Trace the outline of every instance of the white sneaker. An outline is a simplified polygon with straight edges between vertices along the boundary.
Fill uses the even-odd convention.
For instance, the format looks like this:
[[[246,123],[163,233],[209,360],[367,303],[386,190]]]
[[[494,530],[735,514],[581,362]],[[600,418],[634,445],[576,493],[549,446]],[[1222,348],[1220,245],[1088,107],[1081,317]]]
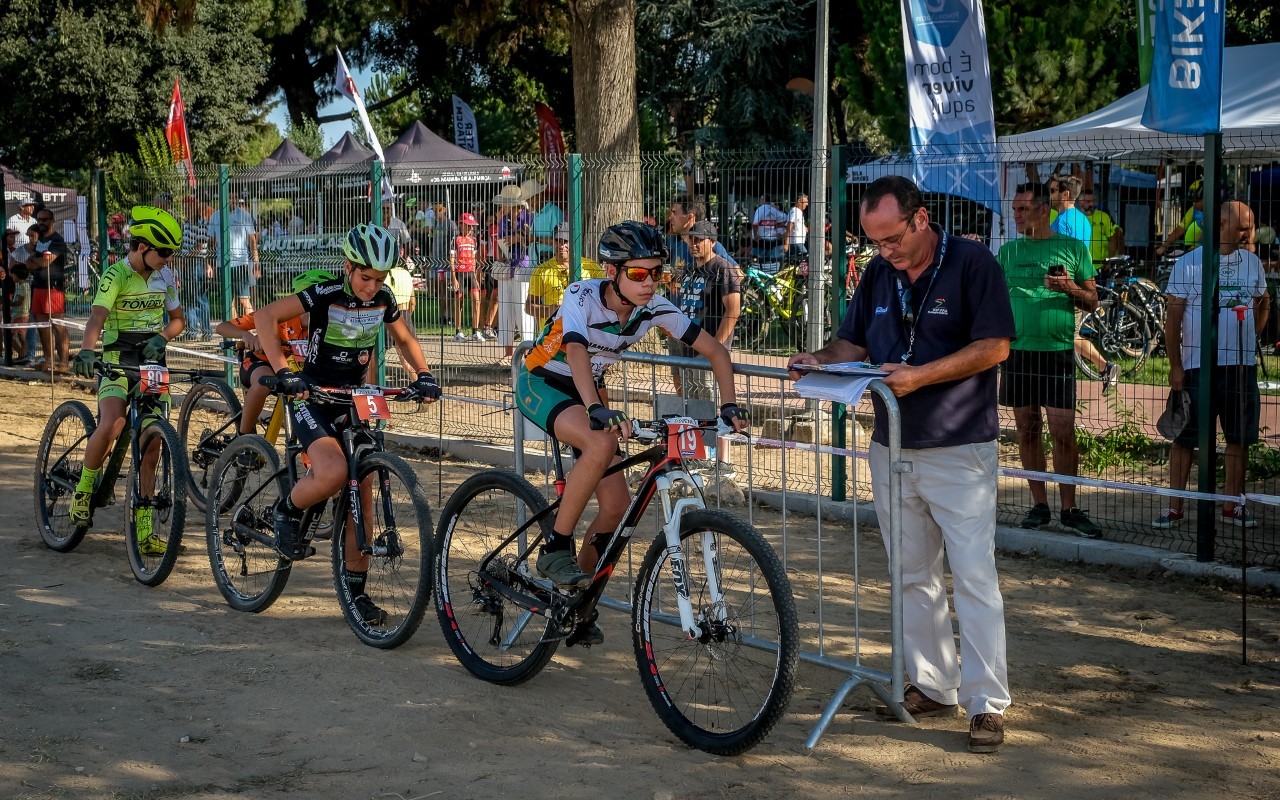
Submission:
[[[464,342],[468,340],[468,337],[460,331],[454,334],[453,340],[457,342]]]
[[[484,334],[477,330],[471,334],[470,339],[479,342],[487,342],[488,340]]]

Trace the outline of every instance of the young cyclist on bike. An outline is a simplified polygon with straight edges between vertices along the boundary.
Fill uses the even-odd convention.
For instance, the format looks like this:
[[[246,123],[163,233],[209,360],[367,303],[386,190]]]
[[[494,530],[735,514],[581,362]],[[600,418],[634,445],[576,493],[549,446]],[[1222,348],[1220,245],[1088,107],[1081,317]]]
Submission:
[[[151,206],[132,207],[130,229],[132,239],[127,256],[108,266],[102,274],[83,336],[81,347],[73,362],[74,374],[91,379],[97,357],[94,351],[101,338],[104,363],[136,367],[142,363],[163,363],[166,345],[186,328],[173,271],[167,265],[183,241],[181,226],[167,211]],[[112,444],[124,429],[129,379],[103,377],[99,384],[99,422],[86,445],[81,477],[73,494],[69,514],[70,522],[81,527],[90,524],[90,504],[95,480]],[[152,507],[141,503],[135,510],[136,531],[142,555],[163,556],[167,543],[152,534]],[[158,439],[144,452],[140,472],[144,499],[154,491],[155,467],[161,444]],[[166,414],[171,398],[166,394],[161,398]]]
[[[724,403],[719,416],[738,433],[749,426],[747,411],[737,406],[731,359],[723,345],[654,291],[670,254],[661,231],[641,222],[628,221],[606,228],[598,244],[599,261],[606,265],[606,278],[578,281],[567,288],[562,305],[545,327],[526,358],[516,385],[516,401],[523,415],[575,451],[575,465],[568,475],[551,536],[543,542],[536,566],[539,573],[560,587],[585,588],[589,585],[602,548],[622,518],[631,498],[622,472],[601,479],[605,470],[619,460],[618,441],[632,436],[631,426],[624,414],[603,404],[600,393],[604,371],[629,347],[655,326],[689,345],[709,361]],[[574,560],[574,531],[592,493],[597,496],[598,512],[588,527],[587,543]],[[594,644],[604,640],[594,623],[586,640]]]
[[[219,323],[215,331],[226,339],[241,338],[243,345],[243,356],[239,376],[241,385],[245,391],[243,409],[239,424],[239,434],[254,433],[257,421],[272,390],[260,383],[260,378],[275,375],[275,370],[263,352],[261,340],[256,333],[254,314],[246,314],[235,319]],[[308,330],[302,314],[279,323],[276,330],[287,365],[295,371],[301,370],[300,351],[304,349]],[[328,270],[310,269],[293,278],[292,285],[295,295],[314,285],[338,280],[337,276]]]
[[[346,459],[338,439],[338,423],[348,415],[346,406],[307,402],[310,386],[353,387],[361,385],[374,366],[379,331],[384,324],[400,355],[401,360],[417,377],[407,388],[412,396],[428,401],[438,400],[441,394],[415,335],[384,283],[400,256],[395,236],[380,226],[361,224],[350,230],[344,240],[345,272],[342,278],[318,284],[261,308],[254,315],[259,344],[277,376],[280,393],[294,398],[289,407],[295,434],[311,460],[311,469],[277,505],[273,520],[277,548],[287,558],[298,559],[309,554],[298,536],[298,522],[304,509],[329,499],[342,489],[348,476]],[[354,540],[354,525],[347,526],[349,560],[346,564],[348,586],[366,622],[381,624],[387,617],[364,592],[370,557],[360,554]],[[301,373],[291,371],[277,331],[281,321],[310,313],[307,352]],[[371,486],[361,486],[362,502],[371,502]]]

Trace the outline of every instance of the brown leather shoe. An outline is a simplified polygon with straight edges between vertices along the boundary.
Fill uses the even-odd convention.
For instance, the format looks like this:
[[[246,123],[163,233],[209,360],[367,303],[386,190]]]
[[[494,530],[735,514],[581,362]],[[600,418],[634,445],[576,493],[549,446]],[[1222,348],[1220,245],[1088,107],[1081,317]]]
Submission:
[[[1004,727],[1002,714],[993,713],[976,714],[971,720],[968,738],[968,751],[976,753],[994,753],[1000,749],[1004,741]]]
[[[930,698],[915,686],[909,684],[904,692],[903,708],[914,718],[954,714],[957,706],[953,704],[944,704]],[[897,718],[896,712],[887,706],[879,706],[874,710],[878,716],[895,719]]]

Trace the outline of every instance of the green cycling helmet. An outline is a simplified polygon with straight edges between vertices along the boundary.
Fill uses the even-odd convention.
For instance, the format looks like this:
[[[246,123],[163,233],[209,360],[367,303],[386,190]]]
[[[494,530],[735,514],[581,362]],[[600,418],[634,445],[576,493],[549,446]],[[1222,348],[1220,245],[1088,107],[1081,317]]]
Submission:
[[[299,293],[312,286],[323,283],[337,280],[337,276],[329,271],[321,269],[311,269],[303,272],[295,277],[292,282],[292,288],[295,293]]]
[[[395,238],[387,229],[371,224],[360,224],[350,230],[344,240],[343,245],[344,256],[355,266],[386,272],[395,267],[399,259],[399,247]]]
[[[146,205],[139,205],[132,208],[130,214],[129,231],[133,239],[144,241],[154,247],[172,250],[177,250],[182,247],[183,237],[181,226],[170,213],[157,207]]]

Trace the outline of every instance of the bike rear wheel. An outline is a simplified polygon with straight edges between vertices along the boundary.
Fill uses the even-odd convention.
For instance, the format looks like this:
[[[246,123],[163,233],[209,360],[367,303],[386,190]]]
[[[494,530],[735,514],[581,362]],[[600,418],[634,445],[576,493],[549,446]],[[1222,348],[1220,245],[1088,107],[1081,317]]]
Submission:
[[[761,742],[785,712],[794,687],[799,651],[798,623],[791,588],[779,558],[759,532],[740,519],[719,510],[697,510],[681,516],[682,569],[700,632],[694,638],[680,628],[671,558],[664,535],[654,540],[638,572],[633,607],[633,642],[641,679],[652,705],[666,726],[686,744],[717,755],[737,755]]]
[[[740,349],[745,349],[749,352],[761,352],[766,350],[774,316],[765,293],[756,285],[743,283],[741,294],[740,317],[736,327]]]
[[[141,465],[138,460],[131,463],[128,480],[129,492],[124,511],[124,527],[128,559],[135,579],[146,586],[157,586],[167,579],[175,564],[182,547],[182,538],[186,515],[186,485],[190,482],[185,451],[175,430],[165,419],[154,419],[142,428],[138,450],[140,461],[150,448],[158,448],[155,470],[155,481],[149,504],[143,502]],[[150,532],[140,526],[139,512],[150,508]]]
[[[197,510],[203,513],[212,471],[219,457],[238,432],[238,418],[242,412],[241,403],[229,386],[217,379],[204,379],[194,385],[186,395],[179,412],[177,431],[184,444],[192,476],[187,488],[188,496]]]
[[[349,553],[350,544],[344,532],[350,527],[349,504],[345,491],[336,505],[332,555],[335,586],[344,617],[358,638],[365,644],[382,649],[395,648],[408,641],[420,625],[430,600],[432,589],[432,523],[427,495],[414,469],[398,455],[374,451],[362,457],[356,470],[359,481],[372,478],[372,503],[363,512],[369,544],[373,548],[364,584],[364,593],[387,616],[381,621],[366,620],[349,583],[346,562],[359,560],[359,554]]]
[[[88,408],[79,401],[69,400],[57,406],[44,429],[37,452],[33,495],[37,522],[42,540],[49,548],[58,552],[70,552],[82,541],[89,528],[72,524],[69,515],[72,494],[80,478],[87,441],[96,427],[95,418]]]
[[[205,512],[207,545],[213,577],[220,592],[230,606],[239,611],[257,613],[271,606],[285,589],[293,564],[273,547],[272,512],[279,498],[289,490],[287,475],[281,466],[278,452],[259,435],[248,435],[236,438],[220,456],[210,475],[210,499]]]
[[[549,662],[559,642],[548,619],[514,605],[484,581],[477,571],[482,560],[525,522],[548,506],[545,497],[522,476],[503,470],[488,470],[470,477],[451,495],[441,515],[436,542],[437,613],[447,642],[462,665],[479,678],[499,685],[514,685],[532,678]],[[548,515],[504,549],[490,563],[489,571],[534,576],[534,564],[517,559],[531,537],[543,538],[551,532],[552,516]]]

